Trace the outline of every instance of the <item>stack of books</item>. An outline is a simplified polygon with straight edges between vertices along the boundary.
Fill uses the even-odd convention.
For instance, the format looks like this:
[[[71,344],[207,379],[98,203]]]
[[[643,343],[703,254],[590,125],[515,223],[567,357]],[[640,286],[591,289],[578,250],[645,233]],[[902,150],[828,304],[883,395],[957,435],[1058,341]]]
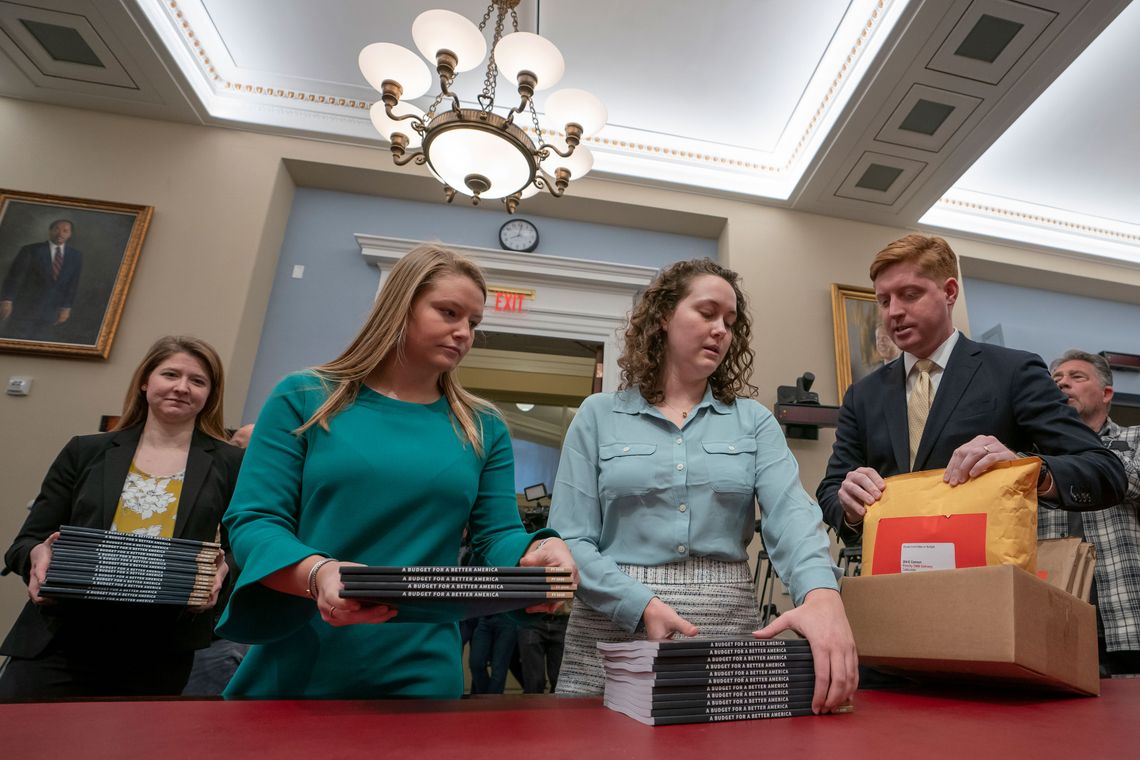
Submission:
[[[640,641],[598,644],[606,675],[604,705],[648,725],[711,722],[810,715],[815,676],[809,643],[804,640],[759,640],[751,638],[695,638],[660,641]]]
[[[52,556],[41,593],[44,597],[178,605],[198,605],[206,602],[212,592],[221,545],[217,543],[182,539],[154,537],[75,526],[61,526],[59,538],[52,547]]]
[[[388,605],[399,610],[391,622],[448,622],[489,615],[572,598],[577,587],[573,582],[571,569],[566,567],[390,566],[341,566],[342,597],[355,598],[368,603]]]

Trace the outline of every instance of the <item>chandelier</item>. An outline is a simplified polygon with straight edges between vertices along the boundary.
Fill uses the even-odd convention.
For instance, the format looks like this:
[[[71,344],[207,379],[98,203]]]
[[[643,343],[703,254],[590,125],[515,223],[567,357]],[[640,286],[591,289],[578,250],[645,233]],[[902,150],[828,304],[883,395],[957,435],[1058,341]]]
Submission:
[[[598,132],[606,124],[607,111],[599,99],[584,90],[567,88],[553,93],[545,101],[544,115],[565,135],[545,142],[534,102],[534,93],[555,85],[562,77],[565,61],[555,45],[540,35],[519,31],[516,7],[521,0],[492,0],[478,26],[459,14],[441,8],[420,13],[412,25],[413,40],[424,57],[435,62],[439,91],[426,112],[409,102],[426,94],[433,83],[429,68],[420,57],[403,46],[382,42],[368,44],[359,55],[359,67],[370,85],[382,94],[370,109],[372,124],[388,141],[395,165],[422,164],[445,186],[445,198],[450,203],[457,192],[470,196],[474,205],[482,199],[502,199],[508,212],[513,214],[520,200],[545,189],[560,198],[570,182],[585,175],[592,168],[593,156],[580,141]],[[494,27],[482,92],[477,97],[478,107],[464,107],[451,89],[457,73],[477,68],[488,54],[484,30],[494,15]],[[495,107],[496,86],[499,75],[517,89],[518,105]],[[518,122],[529,120],[533,128],[533,139]],[[504,35],[508,13],[512,31]]]

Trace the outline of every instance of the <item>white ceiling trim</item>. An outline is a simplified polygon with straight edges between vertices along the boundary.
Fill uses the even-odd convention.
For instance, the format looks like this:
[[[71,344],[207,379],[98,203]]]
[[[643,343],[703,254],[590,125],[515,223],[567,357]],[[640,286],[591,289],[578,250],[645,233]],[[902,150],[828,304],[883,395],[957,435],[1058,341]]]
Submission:
[[[691,186],[787,201],[845,106],[911,0],[853,0],[828,48],[824,51],[777,147],[771,152],[707,142],[696,139],[611,125],[585,141],[595,154],[595,171],[625,177]],[[342,82],[322,82],[243,70],[234,63],[204,4],[199,0],[135,0],[188,79],[211,120],[234,122],[345,139],[354,142],[382,143],[369,121],[368,110],[376,94],[369,88]]]
[[[968,190],[954,189],[938,201],[919,221],[919,226],[971,236],[979,236],[1002,241],[1014,241],[1040,247],[1101,257],[1140,266],[1140,225],[1074,213],[1069,211]]]

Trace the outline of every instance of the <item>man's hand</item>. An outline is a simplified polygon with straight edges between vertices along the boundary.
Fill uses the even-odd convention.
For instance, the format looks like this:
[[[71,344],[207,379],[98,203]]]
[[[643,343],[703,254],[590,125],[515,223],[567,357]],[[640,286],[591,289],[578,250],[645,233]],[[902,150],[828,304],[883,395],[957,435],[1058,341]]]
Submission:
[[[650,640],[663,640],[672,638],[675,633],[679,633],[684,636],[691,637],[698,635],[699,631],[693,624],[683,618],[671,607],[657,597],[653,597],[646,607],[642,618],[645,625],[646,636]]]
[[[809,592],[800,606],[782,614],[766,627],[753,633],[754,638],[769,639],[788,629],[794,630],[808,640],[812,652],[815,676],[812,710],[816,713],[828,713],[848,703],[858,686],[858,659],[855,642],[838,592],[832,589],[818,588]]]
[[[13,307],[13,302],[9,300],[0,301],[0,321],[6,320],[11,315]]]
[[[866,513],[866,508],[880,499],[886,486],[884,479],[874,469],[867,467],[861,467],[848,473],[838,491],[838,497],[844,511],[844,518],[850,526],[859,525],[863,520]]]
[[[71,308],[61,308],[58,312],[57,321],[56,319],[55,325],[59,325],[64,323],[70,318]]]
[[[953,454],[944,472],[944,481],[953,487],[985,473],[997,463],[1017,459],[1018,455],[1009,449],[993,436],[987,435],[979,435],[956,449]]]

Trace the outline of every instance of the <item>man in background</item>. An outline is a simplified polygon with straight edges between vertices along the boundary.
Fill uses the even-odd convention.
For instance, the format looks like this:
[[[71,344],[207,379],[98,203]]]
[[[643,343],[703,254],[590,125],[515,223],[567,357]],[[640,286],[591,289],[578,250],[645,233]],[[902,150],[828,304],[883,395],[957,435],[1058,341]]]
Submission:
[[[953,328],[952,311],[960,292],[957,257],[943,238],[911,234],[890,244],[876,255],[869,269],[881,318],[903,358],[881,367],[849,388],[841,406],[833,451],[817,496],[825,519],[848,545],[861,543],[864,514],[883,494],[885,477],[913,471],[945,468],[944,480],[953,487],[983,473],[998,463],[1034,454],[1043,460],[1037,491],[1042,502],[1072,510],[1097,509],[1122,501],[1127,484],[1123,466],[1068,405],[1038,355],[971,341]]]
[[[56,332],[54,328],[68,321],[77,292],[82,266],[82,253],[68,244],[74,232],[72,221],[58,218],[50,224],[48,240],[27,245],[20,249],[0,287],[0,336],[28,340],[53,340]]]
[[[1099,648],[1102,676],[1140,673],[1140,427],[1121,428],[1108,416],[1114,392],[1112,373],[1107,361],[1101,356],[1078,350],[1069,350],[1051,363],[1052,377],[1070,405],[1090,429],[1098,435],[1104,446],[1121,460],[1128,478],[1127,494],[1122,502],[1108,509],[1086,512],[1073,512],[1062,510],[1039,510],[1038,536],[1043,539],[1070,536],[1082,538],[1094,545],[1097,557],[1093,601],[1097,607]]]

